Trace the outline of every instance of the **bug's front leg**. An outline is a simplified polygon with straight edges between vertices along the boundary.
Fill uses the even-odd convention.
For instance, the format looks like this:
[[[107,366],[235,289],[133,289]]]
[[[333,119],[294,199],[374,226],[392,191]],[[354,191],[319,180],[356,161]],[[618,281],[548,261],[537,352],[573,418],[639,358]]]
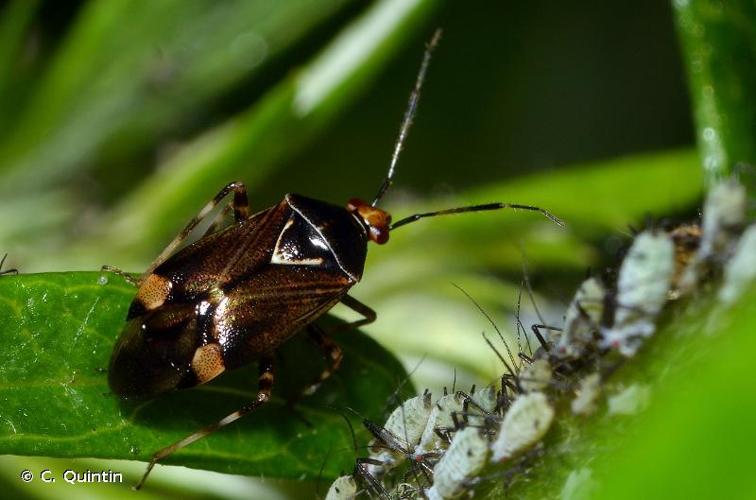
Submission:
[[[376,312],[368,306],[349,295],[344,295],[341,299],[341,303],[364,317],[359,320],[338,326],[335,328],[339,330],[346,329],[354,329],[374,322],[377,316]]]
[[[259,364],[258,391],[256,398],[252,401],[238,410],[228,415],[220,420],[209,425],[173,444],[156,452],[153,456],[144,475],[137,485],[133,487],[137,490],[141,488],[156,463],[178,450],[187,446],[250,413],[260,406],[266,403],[270,400],[274,379],[274,369],[273,358],[268,356],[260,359]]]

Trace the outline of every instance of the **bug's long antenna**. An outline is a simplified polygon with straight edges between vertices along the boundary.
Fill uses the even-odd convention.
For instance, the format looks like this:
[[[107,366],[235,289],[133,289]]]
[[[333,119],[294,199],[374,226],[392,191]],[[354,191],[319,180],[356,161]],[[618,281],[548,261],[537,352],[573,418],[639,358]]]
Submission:
[[[492,203],[453,208],[430,212],[415,214],[402,219],[390,225],[389,229],[392,230],[423,218],[469,212],[488,211],[503,209],[516,209],[534,211],[539,212],[559,226],[564,227],[565,223],[560,219],[546,210],[535,206],[505,203],[498,203]]]
[[[416,80],[415,84],[410,96],[391,159],[388,172],[372,204],[375,207],[392,184],[396,166],[406,138],[415,116],[420,96],[420,92],[423,84],[432,53],[439,41],[442,33],[442,29],[437,29],[430,41],[426,46],[422,62]]]

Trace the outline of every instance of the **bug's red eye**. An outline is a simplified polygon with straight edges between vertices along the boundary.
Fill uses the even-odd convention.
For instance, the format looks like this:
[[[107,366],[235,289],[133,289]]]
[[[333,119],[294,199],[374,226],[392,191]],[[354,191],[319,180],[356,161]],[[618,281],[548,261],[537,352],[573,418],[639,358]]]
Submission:
[[[353,198],[348,201],[347,209],[359,217],[368,229],[368,235],[370,239],[378,244],[383,244],[387,242],[389,238],[389,228],[391,221],[391,215],[380,209],[372,206],[360,199]]]
[[[388,228],[379,228],[374,226],[370,226],[369,231],[369,236],[371,240],[378,244],[383,244],[387,242],[389,238],[389,232]]]

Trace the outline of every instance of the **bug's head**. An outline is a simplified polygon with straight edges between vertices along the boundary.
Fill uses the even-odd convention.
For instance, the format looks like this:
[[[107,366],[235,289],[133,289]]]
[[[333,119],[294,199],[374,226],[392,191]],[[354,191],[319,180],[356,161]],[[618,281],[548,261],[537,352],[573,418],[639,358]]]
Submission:
[[[385,211],[369,204],[361,199],[354,198],[349,200],[347,206],[347,210],[359,218],[367,229],[369,239],[378,244],[383,244],[388,241],[391,221],[391,215]]]

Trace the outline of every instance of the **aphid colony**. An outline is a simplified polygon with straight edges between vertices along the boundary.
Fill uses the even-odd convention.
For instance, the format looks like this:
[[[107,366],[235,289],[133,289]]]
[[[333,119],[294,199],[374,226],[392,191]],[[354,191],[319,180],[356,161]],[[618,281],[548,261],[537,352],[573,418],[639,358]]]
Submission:
[[[532,328],[541,345],[533,354],[519,353],[517,363],[510,353],[509,362],[489,343],[507,369],[498,382],[480,391],[451,391],[434,400],[428,391],[395,407],[382,427],[365,419],[364,424],[373,435],[368,457],[358,459],[353,474],[337,478],[328,492],[326,499],[345,499],[357,497],[449,499],[474,492],[475,485],[485,481],[481,474],[490,479],[517,473],[539,449],[561,408],[583,417],[596,412],[604,391],[603,383],[618,365],[633,357],[655,331],[658,317],[667,304],[724,279],[718,294],[721,303],[730,304],[756,280],[756,224],[747,227],[745,188],[733,177],[713,187],[706,200],[701,224],[681,225],[672,229],[650,228],[637,234],[618,269],[616,283],[612,285],[597,277],[587,278],[579,287],[566,311],[562,328],[534,324]],[[640,412],[651,399],[651,388],[641,384],[634,384],[606,397],[607,415],[626,415]],[[564,491],[576,489],[574,476]],[[404,461],[410,465],[400,472],[394,473]]]

